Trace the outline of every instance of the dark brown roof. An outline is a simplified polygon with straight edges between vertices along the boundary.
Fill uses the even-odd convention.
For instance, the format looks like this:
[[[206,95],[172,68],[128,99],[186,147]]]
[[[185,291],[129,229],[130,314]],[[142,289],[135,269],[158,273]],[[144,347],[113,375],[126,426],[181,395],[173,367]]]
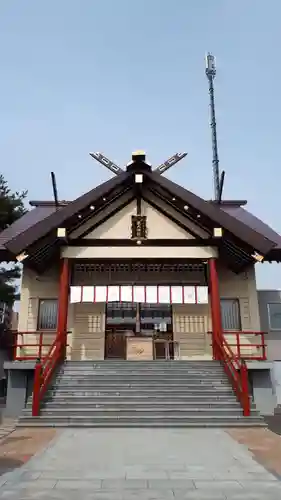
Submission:
[[[55,201],[51,200],[30,200],[29,202],[30,206],[35,207],[56,207],[56,205]],[[58,207],[62,207],[70,203],[70,201],[63,200],[59,200],[61,201],[58,201]]]
[[[49,206],[39,207],[35,210],[50,210],[49,214],[43,219],[39,219],[20,233],[15,234],[11,240],[5,243],[6,248],[11,252],[17,254],[19,253],[30,245],[44,236],[54,229],[64,224],[64,222],[75,214],[77,214],[96,199],[115,189],[120,185],[122,185],[128,176],[129,175],[125,172],[109,180],[100,185],[66,205],[56,210],[54,206]]]
[[[221,205],[221,209],[237,219],[260,234],[262,234],[267,238],[275,243],[277,247],[281,249],[281,236],[268,225],[252,214],[248,211],[241,207],[233,206],[227,204]]]
[[[171,196],[175,196],[179,198],[183,201],[214,221],[221,227],[233,234],[243,241],[247,242],[257,250],[263,254],[265,254],[271,250],[276,244],[275,242],[263,234],[258,232],[250,226],[241,221],[237,218],[232,216],[228,213],[220,208],[220,206],[206,201],[193,193],[164,177],[158,174],[153,173],[149,173],[148,176],[155,181],[157,185],[171,193]]]
[[[51,214],[55,211],[55,205],[51,206],[37,207],[29,211],[18,220],[9,227],[4,230],[0,233],[0,249],[3,248],[6,243],[12,240],[30,228],[33,228],[35,224],[47,218]]]
[[[63,226],[71,230],[79,224],[85,224],[85,217],[89,217],[89,208],[93,203],[97,209],[96,213],[103,213],[106,205],[112,207],[114,203],[120,199],[120,205],[124,193],[133,187],[133,173],[124,172],[84,194],[72,202],[60,201],[60,207],[56,210],[54,202],[46,201],[41,202],[35,201],[31,202],[34,208],[9,228],[0,234],[0,244],[13,255],[17,255],[32,246],[31,250],[40,248],[44,246],[45,250],[40,250],[43,260],[43,255],[50,248],[61,243],[56,238],[56,228]],[[237,239],[231,243],[235,246],[238,240],[245,243],[243,251],[251,255],[251,248],[265,255],[270,253],[273,248],[281,248],[281,237],[268,226],[240,206],[246,204],[246,200],[224,202],[220,205],[210,201],[206,201],[189,191],[156,173],[145,171],[145,186],[157,193],[161,197],[164,193],[168,202],[173,204],[172,200],[180,200],[179,206],[175,206],[175,210],[183,210],[183,205],[187,205],[203,216],[206,221],[211,221],[213,226],[220,227]],[[189,217],[189,211],[183,215]],[[234,249],[234,253],[238,251]]]

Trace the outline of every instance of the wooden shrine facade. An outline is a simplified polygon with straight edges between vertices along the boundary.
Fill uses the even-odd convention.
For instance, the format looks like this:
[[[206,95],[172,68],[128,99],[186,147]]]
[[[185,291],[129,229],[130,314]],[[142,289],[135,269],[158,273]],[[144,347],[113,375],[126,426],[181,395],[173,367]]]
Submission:
[[[160,171],[152,170],[143,154],[135,154],[125,170],[116,170],[113,178],[72,201],[32,202],[33,209],[1,234],[0,254],[3,260],[17,260],[23,264],[23,281],[19,325],[19,330],[37,333],[40,301],[57,299],[58,306],[56,333],[71,331],[72,352],[80,353],[81,358],[99,359],[104,356],[106,303],[166,304],[172,307],[173,337],[181,346],[184,358],[188,356],[188,345],[194,346],[198,340],[210,345],[201,334],[210,331],[212,337],[222,336],[221,299],[239,299],[242,330],[259,331],[254,265],[260,262],[281,260],[281,237],[269,227],[246,210],[244,201],[223,201],[219,203],[205,200],[162,176]]]

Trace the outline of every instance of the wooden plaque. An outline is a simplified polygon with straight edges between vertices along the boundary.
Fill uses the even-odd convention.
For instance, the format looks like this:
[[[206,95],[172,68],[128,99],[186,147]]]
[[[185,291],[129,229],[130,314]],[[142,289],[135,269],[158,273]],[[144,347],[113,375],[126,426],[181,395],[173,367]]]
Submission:
[[[127,338],[127,360],[153,360],[153,343],[152,338],[134,337],[130,337],[132,338]]]

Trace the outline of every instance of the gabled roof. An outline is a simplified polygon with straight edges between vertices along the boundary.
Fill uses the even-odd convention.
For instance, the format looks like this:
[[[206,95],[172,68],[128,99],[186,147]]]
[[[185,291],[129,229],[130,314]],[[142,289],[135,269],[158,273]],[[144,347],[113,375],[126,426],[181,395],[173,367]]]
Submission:
[[[21,218],[16,221],[10,226],[4,230],[0,234],[0,254],[1,260],[14,260],[15,256],[8,249],[5,245],[12,240],[18,236],[22,234],[28,229],[32,227],[39,222],[43,221],[45,219],[56,210],[55,204],[47,206],[39,206],[25,213]]]
[[[79,197],[73,201],[62,207],[57,210],[52,207],[43,207],[50,210],[49,215],[43,219],[37,221],[33,224],[28,226],[24,231],[19,234],[15,234],[10,240],[5,243],[6,248],[12,253],[18,254],[34,243],[36,241],[45,236],[50,232],[64,224],[70,218],[77,214],[77,215],[91,204],[95,202],[104,196],[122,186],[129,174],[124,173],[105,182]],[[37,207],[36,211],[37,215],[39,207]]]
[[[230,260],[238,270],[253,261],[252,254],[258,252],[265,256],[273,255],[272,251],[280,248],[280,253],[274,253],[274,259],[281,259],[281,237],[265,224],[240,206],[246,201],[217,204],[203,199],[159,174],[139,165],[138,172],[143,172],[144,180],[137,192],[134,180],[135,171],[131,165],[129,170],[114,177],[71,202],[61,201],[57,209],[53,202],[31,202],[35,207],[9,228],[0,234],[0,249],[8,251],[10,255],[15,256],[25,251],[30,255],[30,264],[41,267],[47,265],[48,261],[53,259],[63,242],[57,238],[57,227],[65,227],[68,234],[84,224],[87,220],[91,219],[96,227],[110,217],[136,197],[136,193],[156,206],[181,226],[191,221],[208,232],[212,236],[214,227],[222,227],[224,231],[223,243],[220,247],[221,255]]]
[[[262,253],[265,254],[275,246],[274,242],[248,225],[238,219],[233,217],[225,211],[221,210],[220,206],[204,200],[198,196],[168,179],[158,174],[152,172],[147,175],[159,186],[170,192],[171,196],[175,196],[200,213],[207,217],[221,227],[228,231],[243,241],[248,242],[257,250]]]
[[[248,211],[240,206],[234,206],[230,204],[222,204],[221,209],[245,224],[246,226],[250,227],[258,233],[263,235],[267,238],[272,241],[276,244],[278,248],[281,248],[281,236],[268,225]]]

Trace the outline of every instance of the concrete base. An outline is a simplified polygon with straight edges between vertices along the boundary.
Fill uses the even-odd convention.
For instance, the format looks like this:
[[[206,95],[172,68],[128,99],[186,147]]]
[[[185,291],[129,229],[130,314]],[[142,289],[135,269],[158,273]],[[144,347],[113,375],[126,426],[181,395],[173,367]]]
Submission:
[[[249,379],[251,390],[256,408],[260,413],[262,415],[267,416],[274,414],[274,410],[276,406],[276,398],[272,381],[271,372],[272,372],[273,364],[272,362],[264,361],[247,361],[247,366],[249,374]]]
[[[7,390],[6,407],[3,414],[7,417],[17,418],[25,406],[28,398],[32,393],[34,376],[35,362],[16,361],[14,362],[4,362],[4,368],[8,373],[8,383]]]

